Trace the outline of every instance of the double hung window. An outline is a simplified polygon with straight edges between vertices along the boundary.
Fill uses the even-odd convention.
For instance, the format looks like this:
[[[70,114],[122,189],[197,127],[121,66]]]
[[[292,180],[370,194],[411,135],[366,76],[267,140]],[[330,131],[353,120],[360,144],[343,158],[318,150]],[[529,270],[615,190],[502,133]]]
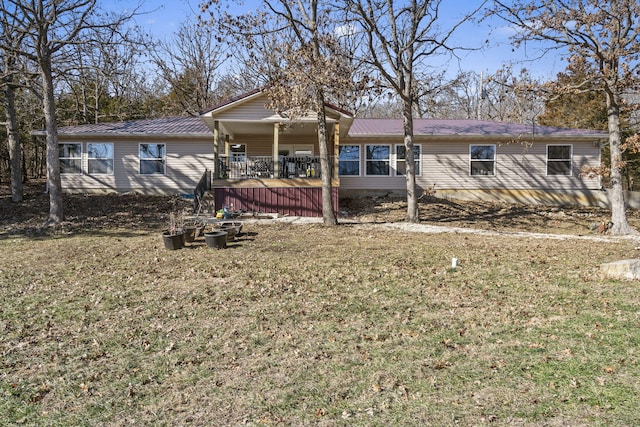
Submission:
[[[82,173],[82,143],[63,143],[59,145],[60,174],[78,174]]]
[[[371,176],[389,176],[391,168],[390,169],[391,145],[366,145],[366,153],[365,159],[366,175]]]
[[[113,143],[87,143],[87,170],[89,174],[113,174],[114,169],[114,148]]]
[[[139,170],[141,175],[156,174],[166,174],[166,148],[165,144],[159,143],[143,143],[139,145]]]
[[[547,145],[547,176],[561,175],[570,176],[572,173],[572,145]]]
[[[360,176],[360,146],[356,145],[346,145],[339,147],[339,175],[344,176]]]
[[[404,176],[406,173],[406,147],[403,145],[396,145],[396,176]],[[421,174],[421,145],[414,145],[413,147],[414,159],[415,175],[418,176]]]
[[[496,146],[492,144],[490,145],[470,145],[470,176],[494,176],[496,173]]]

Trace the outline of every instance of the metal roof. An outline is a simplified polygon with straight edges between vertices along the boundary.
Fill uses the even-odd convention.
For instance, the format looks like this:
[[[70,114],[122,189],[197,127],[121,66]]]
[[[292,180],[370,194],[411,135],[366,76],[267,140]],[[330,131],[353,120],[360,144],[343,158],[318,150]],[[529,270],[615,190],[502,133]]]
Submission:
[[[600,139],[608,137],[608,133],[604,131],[565,128],[476,120],[414,119],[414,136],[458,137],[462,136],[475,137],[521,137],[531,135],[554,137],[593,138]],[[190,135],[209,136],[213,133],[201,117],[169,117],[163,118],[92,124],[62,127],[58,129],[58,134],[71,136],[78,135],[156,135],[171,136]],[[354,119],[347,136],[356,138],[403,136],[403,119]]]
[[[475,120],[441,119],[414,119],[414,136],[503,136],[507,137],[533,135],[556,137],[586,137],[605,138],[609,133],[601,131],[580,129],[571,129],[535,125]],[[398,136],[403,134],[403,119],[356,119],[355,119],[349,131],[348,136],[353,137]]]
[[[200,117],[166,117],[168,118],[147,119],[118,122],[103,123],[61,127],[57,130],[60,135],[85,135],[89,134],[94,135],[123,135],[140,134],[163,135],[213,135],[208,126],[204,123]]]

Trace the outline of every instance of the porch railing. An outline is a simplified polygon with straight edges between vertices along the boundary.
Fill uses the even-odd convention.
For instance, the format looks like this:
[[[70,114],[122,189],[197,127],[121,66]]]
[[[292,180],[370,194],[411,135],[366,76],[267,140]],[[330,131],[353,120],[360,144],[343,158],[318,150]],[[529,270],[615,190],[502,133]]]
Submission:
[[[320,157],[314,156],[282,156],[278,157],[279,167],[278,177],[274,176],[275,167],[273,157],[269,156],[250,156],[240,157],[236,155],[233,157],[223,157],[219,158],[219,179],[235,179],[278,178],[282,179],[305,178],[321,178],[320,161]]]

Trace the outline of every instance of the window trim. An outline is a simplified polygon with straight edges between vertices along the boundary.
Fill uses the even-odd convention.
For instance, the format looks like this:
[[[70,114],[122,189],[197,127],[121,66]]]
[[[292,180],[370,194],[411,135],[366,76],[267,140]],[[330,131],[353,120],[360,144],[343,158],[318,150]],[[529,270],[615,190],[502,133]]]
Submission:
[[[114,163],[115,155],[115,147],[114,143],[110,142],[86,142],[87,164],[87,175],[114,175],[115,171],[114,172],[115,161]],[[90,151],[89,147],[92,145],[111,145],[111,157],[90,157]],[[91,160],[111,160],[111,172],[91,172]]]
[[[419,168],[419,173],[416,173],[415,176],[422,176],[422,144],[413,144],[414,152],[414,163],[417,163],[417,167]],[[399,146],[405,148],[405,144],[395,144],[395,149],[393,154],[395,158],[394,161],[394,172],[395,176],[404,177],[406,176],[406,173],[404,174],[399,173],[398,168],[398,161],[404,162],[406,163],[406,153],[405,158],[399,159],[397,150]],[[416,158],[415,156],[415,149],[417,148],[420,150]],[[406,170],[406,165],[405,166],[405,172]]]
[[[60,175],[81,175],[83,172],[82,157],[83,159],[83,144],[80,142],[60,142],[58,145],[58,153],[60,168]],[[74,145],[80,147],[79,156],[77,157],[63,157],[60,152],[63,146],[67,145]],[[70,160],[79,162],[79,166],[77,171],[69,172],[63,171],[62,164],[62,160]]]
[[[496,144],[469,144],[469,167],[468,172],[469,176],[474,177],[495,177],[497,174],[497,148]],[[493,159],[472,159],[472,147],[493,147]],[[473,162],[489,162],[489,161],[493,162],[492,173],[486,175],[473,173]]]
[[[547,144],[546,147],[545,165],[546,167],[546,176],[573,176],[573,144]],[[569,159],[549,159],[549,147],[569,147]],[[569,162],[568,174],[549,174],[549,166],[550,162],[553,163]]]
[[[339,146],[338,158],[339,164],[338,170],[339,176],[350,177],[358,177],[362,176],[361,159],[361,151],[362,145],[356,144],[347,144]],[[345,147],[356,147],[358,151],[358,155],[356,160],[340,160],[340,150]],[[358,167],[357,168],[357,174],[340,174],[340,165],[343,163],[357,163]]]
[[[167,169],[167,143],[138,143],[138,158],[139,162],[138,167],[138,174],[143,176],[152,175],[165,176]],[[141,155],[141,145],[164,145],[164,150],[163,157],[159,158],[143,158]],[[163,164],[163,173],[142,173],[142,161],[156,161],[161,160]]]
[[[393,154],[392,145],[390,144],[365,144],[364,161],[364,170],[365,176],[378,177],[388,177],[392,176],[391,171],[392,167],[391,158]],[[388,147],[389,155],[388,159],[371,159],[371,160],[367,158],[368,151],[368,147],[372,147],[373,146]],[[388,173],[384,175],[380,174],[371,174],[367,173],[368,167],[367,167],[370,162],[387,162]]]

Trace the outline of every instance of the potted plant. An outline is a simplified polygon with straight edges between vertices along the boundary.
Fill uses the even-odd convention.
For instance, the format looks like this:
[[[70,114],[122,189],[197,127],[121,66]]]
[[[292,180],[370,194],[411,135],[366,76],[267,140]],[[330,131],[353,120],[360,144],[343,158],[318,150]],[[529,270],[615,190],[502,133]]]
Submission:
[[[163,231],[163,239],[165,248],[172,250],[180,249],[184,247],[185,243],[184,221],[182,213],[178,213],[170,212],[168,219],[168,229]]]
[[[187,221],[189,222],[185,222],[184,226],[185,238],[185,242],[189,243],[194,242],[199,233],[198,230],[198,224],[194,221]]]
[[[209,248],[224,249],[227,247],[227,231],[222,231],[218,229],[214,229],[214,230],[204,233],[205,242]]]

